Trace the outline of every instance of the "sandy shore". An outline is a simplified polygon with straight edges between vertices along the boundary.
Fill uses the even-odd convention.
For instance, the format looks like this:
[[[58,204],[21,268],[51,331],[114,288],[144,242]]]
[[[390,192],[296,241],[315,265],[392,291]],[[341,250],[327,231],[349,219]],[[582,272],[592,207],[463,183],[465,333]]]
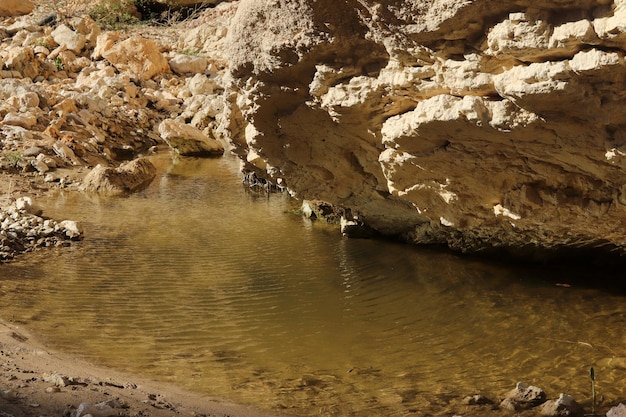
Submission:
[[[0,417],[76,416],[90,413],[95,417],[110,416],[200,416],[261,417],[278,416],[279,414],[266,412],[186,391],[171,385],[97,366],[61,353],[52,351],[39,343],[27,330],[0,320]]]

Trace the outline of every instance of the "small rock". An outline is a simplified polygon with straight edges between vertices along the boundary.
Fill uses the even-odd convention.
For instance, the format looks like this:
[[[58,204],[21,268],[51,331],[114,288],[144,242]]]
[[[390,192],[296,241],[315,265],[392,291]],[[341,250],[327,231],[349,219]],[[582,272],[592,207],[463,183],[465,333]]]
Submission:
[[[82,231],[76,221],[68,220],[63,220],[58,225],[59,227],[67,237],[74,240],[79,239],[82,235]]]
[[[212,79],[203,74],[199,73],[186,80],[186,85],[192,95],[197,95],[201,94],[208,95],[213,94],[217,86],[216,82]]]
[[[172,71],[177,74],[181,75],[186,74],[199,74],[204,73],[209,63],[207,58],[201,57],[182,54],[176,54],[173,58],[169,60],[169,64]]]
[[[5,116],[2,123],[9,125],[22,127],[26,129],[31,129],[37,122],[37,117],[30,113],[22,113],[9,112]]]
[[[24,149],[23,156],[27,157],[36,156],[42,152],[42,148],[35,146],[33,146],[29,148],[25,150]]]
[[[503,401],[500,406],[503,408],[504,401],[507,401],[507,406],[509,406],[511,402],[515,404],[520,408],[529,408],[537,406],[546,401],[546,395],[544,391],[537,387],[528,385],[518,381],[515,388],[507,393]]]
[[[80,53],[85,45],[86,41],[86,37],[83,35],[74,31],[67,26],[61,23],[51,34],[55,42],[66,49],[70,50],[76,53]]]
[[[626,417],[626,405],[622,403],[621,403],[617,406],[613,407],[606,413],[606,417]]]
[[[494,402],[480,394],[476,394],[474,395],[468,396],[463,399],[462,403],[466,405],[482,405],[491,404]]]
[[[572,396],[561,393],[558,399],[554,400],[549,400],[544,403],[541,409],[541,415],[551,417],[556,417],[579,416],[583,414],[582,408],[575,400]]]
[[[40,174],[44,174],[49,171],[50,168],[41,160],[36,159],[32,161],[32,165]]]
[[[521,407],[517,402],[512,399],[508,398],[506,398],[501,401],[499,408],[506,410],[513,411],[518,411],[522,408]]]
[[[44,375],[43,373],[43,381],[48,383],[52,383],[57,387],[64,387],[72,384],[73,380],[67,376],[55,374],[49,374],[45,373]]]
[[[79,165],[80,163],[72,149],[71,149],[66,145],[62,142],[58,141],[53,144],[53,150],[59,157],[70,160],[73,165]]]
[[[2,398],[8,401],[15,401],[18,399],[18,395],[16,391],[14,390],[9,389],[9,390],[0,391],[0,398]]]
[[[173,149],[183,156],[196,156],[201,157],[222,155],[224,151],[224,147],[216,140],[207,136],[201,131],[193,126],[170,119],[166,119],[159,125],[158,130],[163,140]]]
[[[103,402],[95,404],[84,402],[80,404],[76,411],[72,413],[72,417],[85,417],[88,415],[95,417],[109,417],[118,416],[119,414],[117,409],[121,408],[121,406],[118,402],[114,400]]]
[[[101,51],[102,55],[114,66],[121,72],[128,72],[135,78],[139,80],[147,80],[158,74],[167,73],[170,69],[169,64],[154,41],[136,35],[125,40],[114,44],[107,49]],[[100,43],[100,37],[98,37],[98,43]]]
[[[347,219],[343,216],[340,220],[340,228],[342,235],[351,238],[371,238],[376,235],[376,231],[361,221],[358,217],[355,216],[351,219]]]

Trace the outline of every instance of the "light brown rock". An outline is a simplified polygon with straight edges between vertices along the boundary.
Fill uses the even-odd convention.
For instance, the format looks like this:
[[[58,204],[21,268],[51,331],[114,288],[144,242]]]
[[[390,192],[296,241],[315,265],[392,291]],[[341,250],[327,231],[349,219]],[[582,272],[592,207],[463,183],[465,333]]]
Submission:
[[[169,146],[181,155],[186,156],[197,156],[204,157],[219,156],[223,154],[224,150],[223,146],[216,140],[207,136],[201,131],[193,126],[170,119],[165,119],[159,126],[158,130],[161,137]]]
[[[442,243],[463,251],[482,251],[497,248],[577,249],[626,251],[626,237],[619,231],[626,218],[626,110],[622,94],[626,72],[626,4],[622,1],[576,2],[544,0],[539,3],[521,2],[389,0],[366,2],[242,0],[226,37],[232,81],[225,95],[227,105],[221,131],[230,139],[234,150],[254,173],[262,170],[271,181],[280,181],[297,197],[319,199],[358,211],[365,223],[386,234],[399,235],[413,243]]]
[[[80,33],[76,32],[67,26],[61,23],[51,34],[55,42],[60,46],[76,53],[80,53],[85,45],[87,40],[86,36]]]
[[[131,193],[142,190],[150,184],[156,175],[156,168],[147,158],[139,158],[121,165],[119,168],[114,168],[97,165],[83,180],[82,188],[87,191],[95,191],[107,194],[115,195]]]
[[[135,35],[125,40],[116,43],[108,48],[104,47],[98,48],[98,52],[120,71],[129,73],[133,77],[139,80],[147,80],[158,74],[169,72],[169,65],[166,59],[159,49],[156,43],[139,35]],[[103,38],[103,42],[107,44],[111,37]]]
[[[189,74],[200,74],[204,73],[208,66],[209,62],[207,58],[199,56],[195,56],[182,54],[177,54],[169,60],[169,65],[173,72],[180,75]]]
[[[29,0],[2,0],[0,3],[0,16],[16,16],[25,15],[31,12],[34,8],[34,3]]]

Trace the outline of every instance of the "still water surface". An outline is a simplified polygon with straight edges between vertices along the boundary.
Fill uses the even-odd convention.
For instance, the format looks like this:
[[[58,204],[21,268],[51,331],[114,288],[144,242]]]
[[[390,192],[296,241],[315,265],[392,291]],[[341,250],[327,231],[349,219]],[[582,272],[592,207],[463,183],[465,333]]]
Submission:
[[[284,195],[259,196],[246,191],[239,181],[237,161],[229,158],[181,161],[175,165],[161,159],[161,174],[146,191],[126,198],[107,198],[66,193],[44,202],[47,216],[79,220],[85,230],[85,240],[71,247],[26,256],[0,268],[0,310],[3,317],[28,326],[49,344],[95,362],[173,382],[218,397],[299,416],[394,416],[463,413],[457,399],[479,392],[496,399],[520,380],[543,387],[552,398],[565,391],[589,406],[589,366],[596,366],[597,390],[609,404],[626,398],[626,299],[622,291],[583,287],[572,273],[502,266],[389,242],[343,239],[334,228],[305,220],[291,211],[298,205]]]

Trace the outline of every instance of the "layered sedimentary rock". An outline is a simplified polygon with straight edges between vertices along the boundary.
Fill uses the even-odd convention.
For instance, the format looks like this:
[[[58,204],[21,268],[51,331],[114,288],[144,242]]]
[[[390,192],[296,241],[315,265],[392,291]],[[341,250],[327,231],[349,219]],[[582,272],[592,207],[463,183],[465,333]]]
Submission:
[[[457,0],[345,0],[242,0],[228,35],[232,81],[227,97],[230,139],[248,169],[279,183],[300,199],[319,199],[351,209],[367,224],[385,234],[399,235],[414,243],[442,243],[467,252],[499,247],[540,249],[603,248],[621,255],[626,247],[626,103],[625,99],[626,0],[461,1]]]

